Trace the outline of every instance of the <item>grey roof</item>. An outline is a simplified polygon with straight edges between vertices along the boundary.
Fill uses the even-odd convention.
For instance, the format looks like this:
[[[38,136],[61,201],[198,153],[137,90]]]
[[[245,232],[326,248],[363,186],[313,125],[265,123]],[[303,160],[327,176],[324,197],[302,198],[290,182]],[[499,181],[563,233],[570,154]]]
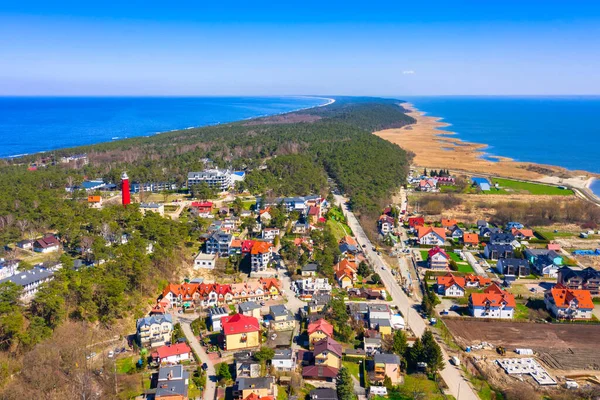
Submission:
[[[373,319],[369,321],[372,323],[370,324],[375,324],[379,326],[390,327],[391,327],[391,321],[388,319]]]
[[[492,233],[490,236],[490,243],[495,244],[493,243],[501,242],[505,242],[510,243],[515,240],[515,237],[510,233]]]
[[[233,354],[234,359],[236,363],[239,362],[246,362],[250,361],[254,362],[256,360],[254,360],[252,352],[248,351],[241,351]]]
[[[248,302],[241,303],[239,304],[239,308],[242,313],[252,311],[256,309],[260,309],[261,307],[258,303],[251,301],[246,301]]]
[[[369,312],[389,312],[390,310],[389,306],[386,304],[369,304],[368,306]]]
[[[489,249],[489,251],[499,251],[497,252],[511,251],[513,250],[512,246],[511,246],[507,244],[490,244],[485,247]]]
[[[172,325],[172,316],[169,314],[156,314],[158,315],[154,315],[147,317],[138,319],[136,325],[137,329],[138,329],[142,326],[146,325],[161,324],[166,321],[166,322],[170,322]]]
[[[272,305],[274,306],[270,306],[270,312],[274,317],[287,316],[289,313],[288,309],[283,305]]]
[[[159,369],[159,380],[157,386],[156,396],[181,395],[187,398],[188,392],[188,386],[185,381],[189,378],[189,373],[183,370],[183,366],[179,365],[171,367],[163,367]],[[170,378],[169,376],[169,372],[173,372]]]
[[[209,309],[209,315],[210,313],[211,317],[216,316],[222,316],[227,315],[229,314],[227,310],[223,307],[214,307]]]
[[[311,263],[310,264],[306,264],[306,265],[302,267],[302,271],[312,272],[316,272],[318,267],[317,264]]]
[[[510,258],[505,258],[507,259],[502,259],[497,262],[501,262],[503,266],[511,266],[516,267],[523,266],[527,266],[529,265],[528,261],[524,259]]]
[[[274,355],[273,359],[286,360],[291,359],[293,354],[292,349],[288,348],[284,348],[282,349],[276,349]]]
[[[314,294],[310,302],[311,305],[324,305],[328,304],[331,299],[331,295],[327,294],[316,294],[315,296]]]
[[[53,276],[54,272],[45,268],[41,268],[36,266],[30,270],[26,271],[19,272],[12,276],[0,280],[0,284],[7,282],[12,282],[20,286],[24,287],[32,283],[49,278],[49,277]]]
[[[349,302],[348,307],[351,313],[356,313],[365,314],[369,312],[369,308],[366,303],[350,303]]]
[[[382,341],[382,339],[381,338],[373,337],[375,338],[367,337],[363,339],[365,344],[377,345],[381,345]]]
[[[337,393],[335,389],[327,388],[320,388],[318,389],[313,389],[309,394],[311,400],[338,400],[338,398]]]
[[[400,359],[398,355],[394,354],[379,353],[374,355],[374,361],[375,363],[396,364],[400,364]]]
[[[273,377],[258,377],[256,378],[240,378],[236,381],[236,385],[238,390],[244,390],[252,388],[257,389],[271,389],[273,382]]]
[[[171,380],[182,379],[187,375],[182,365],[174,365],[176,366],[163,367],[159,368],[159,372],[158,379],[160,381],[169,379],[169,374],[171,374]]]

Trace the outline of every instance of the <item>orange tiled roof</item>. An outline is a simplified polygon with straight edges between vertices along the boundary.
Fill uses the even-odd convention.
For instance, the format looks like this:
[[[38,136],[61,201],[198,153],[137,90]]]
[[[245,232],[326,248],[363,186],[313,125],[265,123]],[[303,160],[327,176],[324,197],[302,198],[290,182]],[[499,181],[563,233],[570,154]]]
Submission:
[[[564,286],[560,284],[554,285],[554,287],[550,289],[550,293],[554,300],[554,302],[558,308],[569,308],[571,300],[578,300],[579,308],[590,309],[594,308],[592,297],[589,290],[575,290],[569,289]]]
[[[444,217],[441,221],[441,223],[442,227],[447,228],[451,227],[458,224],[457,220],[455,219],[444,219]]]
[[[515,308],[516,304],[515,299],[513,295],[503,290],[495,284],[493,284],[484,290],[484,293],[472,293],[470,297],[471,303],[475,306],[483,306],[489,302],[492,307],[497,307],[504,303],[509,307]]]
[[[520,234],[523,236],[528,238],[533,237],[534,237],[533,231],[530,229],[519,229],[513,228],[512,231],[513,236],[517,236],[515,235]]]
[[[268,242],[262,242],[258,241],[256,242],[255,242],[251,250],[251,254],[253,255],[266,253],[270,251],[272,246],[272,244]]]
[[[322,318],[318,320],[309,324],[307,329],[309,335],[319,330],[331,337],[333,336],[333,327],[329,322]]]
[[[91,203],[97,203],[101,201],[102,199],[102,197],[100,196],[95,196],[92,195],[88,196],[88,202]]]
[[[424,236],[431,232],[433,232],[440,236],[441,238],[445,239],[446,233],[444,229],[443,228],[429,227],[419,226],[418,229],[418,238],[420,239]]]
[[[455,284],[456,284],[464,290],[465,286],[465,278],[461,277],[455,277],[453,274],[449,273],[445,275],[437,277],[437,284],[443,286],[447,289],[451,287]]]
[[[268,290],[272,288],[273,287],[277,288],[279,291],[280,287],[280,282],[275,278],[260,278],[259,281],[263,288],[263,289]]]
[[[474,282],[478,282],[480,286],[486,286],[491,284],[491,279],[475,275],[469,274],[464,276],[465,282],[467,283]]]
[[[479,243],[479,239],[478,234],[474,233],[464,233],[463,238],[463,242],[466,243],[473,244],[477,244]]]

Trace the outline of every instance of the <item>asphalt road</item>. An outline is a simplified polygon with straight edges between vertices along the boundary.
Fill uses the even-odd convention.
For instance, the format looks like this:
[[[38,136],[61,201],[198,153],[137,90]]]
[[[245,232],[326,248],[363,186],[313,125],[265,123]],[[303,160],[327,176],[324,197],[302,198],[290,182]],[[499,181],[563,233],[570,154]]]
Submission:
[[[207,381],[203,393],[203,400],[214,400],[216,397],[216,384],[217,380],[215,368],[212,362],[205,351],[203,346],[199,342],[197,337],[193,333],[189,324],[198,316],[192,316],[179,316],[178,320],[187,339],[190,345],[199,357],[202,363],[206,363],[208,367],[207,372]]]
[[[335,195],[335,202],[341,207],[351,229],[355,235],[360,246],[364,245],[363,250],[367,258],[371,263],[376,271],[381,277],[394,302],[405,317],[406,323],[416,336],[422,336],[426,328],[426,322],[414,308],[415,305],[402,290],[391,273],[390,269],[376,251],[373,251],[373,246],[356,218],[346,205],[347,201],[343,196]],[[452,365],[448,362],[449,358],[442,347],[444,358],[444,367],[440,374],[448,387],[450,393],[458,400],[475,400],[479,399],[469,382],[462,375],[460,369]]]

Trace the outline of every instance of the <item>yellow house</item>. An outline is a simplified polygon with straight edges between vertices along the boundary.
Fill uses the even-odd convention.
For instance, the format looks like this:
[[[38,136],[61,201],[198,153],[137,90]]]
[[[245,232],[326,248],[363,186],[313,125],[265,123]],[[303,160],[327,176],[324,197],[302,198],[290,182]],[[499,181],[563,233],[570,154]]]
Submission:
[[[240,314],[236,314],[231,316],[223,317],[221,321],[223,337],[223,345],[225,350],[236,350],[252,348],[260,346],[260,326],[258,321],[256,318]]]
[[[234,387],[233,388],[233,394],[235,399],[239,399],[256,400],[263,399],[265,400],[270,398],[272,400],[277,394],[277,387],[275,384],[275,378],[271,376],[272,377],[262,377],[248,378],[246,377],[238,378]]]
[[[374,379],[377,383],[383,381],[385,377],[389,377],[391,381],[394,385],[402,382],[402,376],[400,363],[400,359],[397,355],[393,354],[385,354],[377,353],[374,357]]]
[[[338,369],[341,367],[342,357],[342,346],[332,338],[328,337],[314,344],[314,351],[313,353],[315,361],[315,366],[326,366]]]
[[[262,278],[258,281],[262,284],[265,295],[265,297],[273,299],[277,299],[281,295],[281,291],[279,281],[274,278]]]
[[[313,322],[308,325],[308,331],[310,347],[312,349],[314,346],[314,344],[320,341],[329,337],[330,339],[333,335],[333,326],[327,321],[322,318]]]

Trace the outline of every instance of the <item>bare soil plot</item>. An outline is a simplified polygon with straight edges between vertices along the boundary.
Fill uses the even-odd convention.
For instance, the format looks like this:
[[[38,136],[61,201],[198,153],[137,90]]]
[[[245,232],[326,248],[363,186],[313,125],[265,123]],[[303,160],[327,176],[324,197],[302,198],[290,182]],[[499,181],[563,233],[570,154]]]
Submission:
[[[508,350],[513,350],[517,348],[531,348],[540,355],[540,359],[551,368],[564,370],[581,369],[600,369],[600,343],[597,339],[600,334],[600,325],[570,324],[547,324],[475,321],[445,319],[444,321],[459,344],[467,346],[483,341],[491,343],[495,346],[502,345]]]

